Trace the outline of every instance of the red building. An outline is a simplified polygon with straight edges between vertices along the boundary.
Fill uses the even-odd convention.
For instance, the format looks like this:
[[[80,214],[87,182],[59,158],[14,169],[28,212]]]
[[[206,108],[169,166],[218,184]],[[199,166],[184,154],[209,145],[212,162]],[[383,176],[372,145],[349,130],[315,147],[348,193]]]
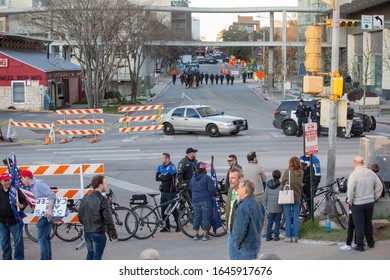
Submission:
[[[26,110],[54,109],[63,105],[73,103],[82,99],[81,82],[80,76],[81,72],[79,66],[61,58],[59,55],[50,54],[46,51],[51,41],[0,32],[0,109],[7,109],[12,108]]]

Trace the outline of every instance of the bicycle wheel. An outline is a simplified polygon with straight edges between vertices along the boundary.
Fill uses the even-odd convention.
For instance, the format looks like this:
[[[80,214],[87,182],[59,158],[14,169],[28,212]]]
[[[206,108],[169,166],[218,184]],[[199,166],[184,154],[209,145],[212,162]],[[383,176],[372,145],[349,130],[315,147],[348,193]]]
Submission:
[[[181,231],[187,236],[191,238],[195,237],[194,236],[193,233],[193,225],[194,217],[192,208],[189,207],[185,207],[187,208],[182,209],[179,215],[179,226]]]
[[[38,237],[36,224],[25,224],[25,232],[28,238],[34,242],[38,242]],[[50,239],[51,239],[55,236],[57,227],[57,225],[53,223],[51,232],[50,233]]]
[[[226,219],[222,218],[222,222],[221,220],[222,226],[215,230],[217,231],[214,233],[212,226],[209,231],[209,235],[215,237],[219,237],[225,235],[227,232],[227,226]]]
[[[337,198],[333,200],[333,203],[334,211],[336,215],[336,218],[338,222],[343,229],[346,229],[348,226],[349,220],[348,222],[349,216],[344,206],[341,201]]]
[[[72,242],[80,238],[81,238],[82,234],[83,234],[82,225],[79,223],[64,223],[62,224],[58,224],[57,227],[55,234],[58,238],[66,242]]]
[[[129,239],[134,236],[134,223],[137,219],[133,217],[134,218],[130,218],[129,216],[133,214],[131,210],[128,208],[120,206],[116,206],[112,211],[113,219],[118,235],[118,240],[120,241],[124,241]],[[126,221],[128,217],[129,217],[129,221],[127,225],[126,226]]]
[[[130,237],[127,239],[129,239],[135,235],[138,229],[138,219],[136,215],[133,211],[133,210],[127,208],[129,211],[126,216],[125,220],[125,224],[126,230],[130,233]]]
[[[138,227],[137,231],[134,236],[135,238],[140,239],[146,239],[154,235],[158,228],[159,224],[159,219],[157,214],[150,205],[139,205],[132,209],[133,211],[136,215],[138,219]]]

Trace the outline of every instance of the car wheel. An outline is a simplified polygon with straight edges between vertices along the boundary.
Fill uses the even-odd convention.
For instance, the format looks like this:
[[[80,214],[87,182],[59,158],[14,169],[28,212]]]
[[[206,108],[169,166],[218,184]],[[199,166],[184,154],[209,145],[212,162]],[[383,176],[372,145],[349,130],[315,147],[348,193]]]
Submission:
[[[284,123],[282,128],[285,135],[290,136],[292,136],[296,134],[297,132],[297,126],[295,122],[290,120],[291,121],[287,121]]]
[[[240,132],[238,131],[234,132],[231,132],[228,134],[232,135],[236,135]]]
[[[377,129],[376,128],[376,120],[374,116],[371,116],[371,125],[370,129],[373,130]]]
[[[367,114],[363,114],[361,118],[362,118],[364,126],[364,131],[370,131],[371,125],[372,125],[371,120],[371,119]]]
[[[211,125],[208,125],[206,129],[209,136],[212,137],[216,137],[220,135],[218,127],[214,124],[209,124]]]
[[[337,131],[337,135],[338,137],[345,138],[346,132],[346,128],[344,127],[338,127]]]
[[[172,124],[170,123],[164,123],[164,134],[167,135],[174,135],[175,131]]]

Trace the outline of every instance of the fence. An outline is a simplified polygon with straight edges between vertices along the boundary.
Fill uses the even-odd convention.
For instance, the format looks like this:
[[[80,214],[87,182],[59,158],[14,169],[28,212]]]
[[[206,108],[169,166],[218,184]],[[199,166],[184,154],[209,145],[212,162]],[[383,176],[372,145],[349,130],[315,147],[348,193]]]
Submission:
[[[57,120],[56,123],[58,125],[64,125],[64,130],[58,130],[56,134],[63,135],[81,135],[85,136],[90,135],[94,135],[94,137],[105,133],[104,129],[96,128],[96,124],[104,124],[104,119],[96,119],[94,114],[102,114],[104,109],[76,109],[74,110],[57,110],[55,115],[63,115],[65,119],[61,120]],[[73,115],[82,115],[81,114],[85,115],[86,114],[93,114],[93,119],[66,120],[66,116]],[[67,129],[66,125],[93,125],[93,129]]]
[[[29,122],[16,122],[12,120],[14,119],[9,119],[9,123],[7,133],[7,139],[14,139],[16,138],[16,134],[15,127],[22,127],[32,129],[36,129],[49,130],[49,139],[50,137],[52,143],[55,143],[54,124],[37,123]]]
[[[143,131],[152,131],[164,129],[164,125],[155,125],[157,124],[150,125],[130,127],[126,126],[134,122],[140,122],[151,121],[155,123],[163,118],[161,114],[163,108],[164,108],[162,104],[159,105],[134,106],[122,107],[118,108],[118,112],[125,112],[126,114],[129,112],[148,111],[152,111],[156,110],[159,112],[155,115],[143,116],[126,116],[119,119],[119,123],[124,123],[124,127],[119,128],[119,133],[125,133]]]

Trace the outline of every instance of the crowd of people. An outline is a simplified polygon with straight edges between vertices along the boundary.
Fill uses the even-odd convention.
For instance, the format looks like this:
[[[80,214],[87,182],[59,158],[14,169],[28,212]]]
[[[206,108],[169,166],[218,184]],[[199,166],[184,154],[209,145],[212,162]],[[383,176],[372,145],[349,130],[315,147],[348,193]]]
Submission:
[[[227,233],[227,244],[229,259],[236,260],[256,259],[260,253],[261,239],[279,241],[282,214],[286,224],[284,242],[298,242],[299,225],[298,220],[302,194],[317,189],[321,176],[320,163],[318,159],[309,161],[307,156],[291,156],[283,173],[279,170],[272,170],[272,177],[268,181],[264,169],[260,166],[258,153],[252,151],[247,154],[247,163],[242,166],[238,164],[237,156],[233,154],[228,155],[227,160],[228,168],[224,190],[227,194],[224,217],[226,221]],[[192,201],[194,215],[193,228],[195,241],[201,240],[206,241],[211,239],[209,234],[213,197],[217,197],[216,183],[207,173],[207,169],[210,165],[196,159],[197,149],[189,147],[176,168],[168,153],[162,153],[156,172],[156,181],[160,182],[161,203],[172,200],[180,188],[187,190],[187,199]],[[375,244],[373,233],[372,219],[375,201],[383,194],[383,181],[378,173],[379,165],[373,164],[371,169],[366,168],[363,156],[355,156],[354,161],[354,169],[348,180],[347,200],[350,207],[350,219],[346,244],[339,249],[346,250],[364,251],[364,237],[369,248],[373,248]],[[104,195],[107,190],[108,184],[104,175],[96,175],[92,179],[93,192],[82,199],[79,208],[79,219],[84,228],[84,235],[87,251],[87,260],[98,260],[102,259],[108,236],[111,241],[117,241],[118,237],[107,200]],[[24,249],[22,228],[14,209],[22,210],[27,206],[26,199],[22,193],[16,192],[11,183],[13,177],[7,172],[0,175],[0,241],[4,260],[24,260]],[[41,260],[52,260],[50,233],[53,222],[53,208],[56,197],[52,190],[44,181],[36,179],[30,170],[22,170],[18,176],[23,185],[31,189],[35,199],[45,198],[49,201],[47,209],[39,218],[37,226]],[[293,190],[294,198],[291,204],[279,204],[279,192],[287,185]],[[311,168],[314,175],[314,187],[309,189],[305,178]],[[180,231],[178,224],[178,209],[173,212],[177,226],[175,231]],[[160,232],[171,232],[168,223]],[[355,232],[355,244],[351,243]],[[14,244],[11,246],[11,234]],[[161,215],[165,217],[164,208]]]

